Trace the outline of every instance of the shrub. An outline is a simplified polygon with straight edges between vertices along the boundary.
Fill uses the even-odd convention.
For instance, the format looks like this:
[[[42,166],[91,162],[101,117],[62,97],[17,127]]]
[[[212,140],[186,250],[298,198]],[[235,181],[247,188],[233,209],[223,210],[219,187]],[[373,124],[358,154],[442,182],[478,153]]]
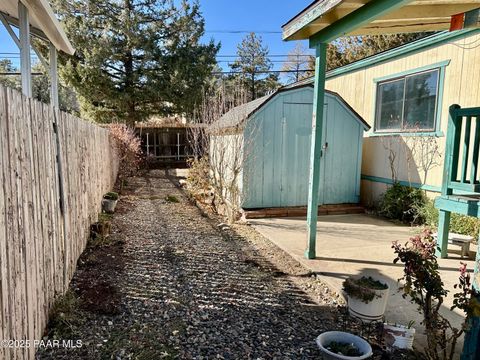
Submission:
[[[423,322],[427,339],[427,346],[424,350],[426,358],[430,360],[451,360],[454,356],[455,346],[465,329],[465,322],[459,329],[452,326],[448,320],[439,311],[448,292],[445,288],[439,272],[439,267],[435,253],[436,249],[436,243],[430,230],[426,230],[421,234],[413,237],[404,245],[394,242],[392,246],[396,255],[394,263],[400,262],[404,264],[403,277],[398,280],[404,282],[401,288],[402,296],[418,306],[418,310],[423,316]],[[457,308],[470,315],[478,309],[470,300],[472,293],[470,277],[466,270],[466,265],[461,262],[459,281],[454,287],[460,291],[454,294],[454,304],[450,310]]]
[[[189,171],[187,179],[187,182],[189,189],[193,196],[200,200],[200,198],[204,197],[208,192],[211,186],[210,183],[210,169],[209,160],[207,156],[205,156],[199,159],[192,159],[188,161]]]
[[[480,229],[480,219],[473,217],[468,216],[455,213],[452,213],[451,216],[450,228],[450,232],[458,233],[465,235],[469,235],[477,239]],[[425,203],[421,206],[417,206],[415,210],[423,220],[423,224],[431,228],[437,228],[438,226],[439,211],[435,208],[434,203],[431,199],[426,199]]]
[[[422,207],[423,207],[426,201],[426,196],[422,190],[407,186],[404,186],[396,182],[382,195],[379,210],[379,214],[387,218],[411,224],[422,224],[423,222],[422,214],[417,210]]]
[[[143,158],[141,147],[141,141],[132,128],[128,127],[124,124],[115,123],[109,125],[110,132],[115,142],[119,159],[119,166],[118,177],[122,186],[124,179],[127,177],[135,175],[138,170]]]
[[[54,303],[49,312],[48,335],[54,339],[70,339],[75,337],[78,327],[82,325],[84,321],[84,319],[79,310],[80,305],[80,301],[76,294],[72,290],[68,290],[65,294],[56,298]]]

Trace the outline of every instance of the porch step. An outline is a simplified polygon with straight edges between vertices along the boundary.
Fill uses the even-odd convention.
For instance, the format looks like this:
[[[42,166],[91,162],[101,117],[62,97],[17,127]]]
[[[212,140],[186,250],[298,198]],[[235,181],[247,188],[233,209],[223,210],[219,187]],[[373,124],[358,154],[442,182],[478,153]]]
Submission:
[[[281,217],[302,217],[307,215],[307,207],[285,207],[283,208],[269,208],[249,210],[244,210],[244,215],[246,219],[266,218]],[[318,215],[330,215],[353,214],[365,213],[364,207],[359,204],[338,204],[334,205],[323,205],[318,207]]]

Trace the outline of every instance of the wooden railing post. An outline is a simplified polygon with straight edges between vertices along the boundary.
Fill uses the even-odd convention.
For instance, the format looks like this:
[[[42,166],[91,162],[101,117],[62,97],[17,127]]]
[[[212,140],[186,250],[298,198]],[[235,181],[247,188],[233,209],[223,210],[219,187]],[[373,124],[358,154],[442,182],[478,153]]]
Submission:
[[[447,130],[447,134],[444,165],[442,185],[442,196],[452,195],[452,189],[449,188],[449,184],[456,176],[456,170],[458,166],[458,154],[459,150],[457,145],[459,141],[461,132],[458,128],[456,110],[461,107],[458,105],[452,105],[449,109],[449,117]],[[448,238],[450,223],[450,211],[439,209],[439,215],[436,256],[443,258],[447,257]]]

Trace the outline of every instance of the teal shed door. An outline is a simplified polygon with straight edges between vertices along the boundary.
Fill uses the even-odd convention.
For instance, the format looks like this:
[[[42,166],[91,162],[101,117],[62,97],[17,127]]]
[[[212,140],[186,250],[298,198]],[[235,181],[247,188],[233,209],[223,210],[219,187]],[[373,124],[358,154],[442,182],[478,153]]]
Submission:
[[[359,177],[359,169],[362,141],[362,134],[363,130],[358,122],[347,112],[342,104],[337,101],[328,101],[325,105],[325,119],[323,131],[323,140],[321,166],[321,174],[319,196],[319,204],[357,203],[359,200],[359,191],[358,187]]]
[[[284,207],[291,206],[303,206],[307,203],[308,193],[308,183],[309,161],[311,134],[311,116],[314,106],[310,103],[290,103],[284,102],[283,107],[282,130],[282,144],[280,148],[282,149],[282,171],[280,174],[280,206]],[[307,176],[302,175],[307,173]]]

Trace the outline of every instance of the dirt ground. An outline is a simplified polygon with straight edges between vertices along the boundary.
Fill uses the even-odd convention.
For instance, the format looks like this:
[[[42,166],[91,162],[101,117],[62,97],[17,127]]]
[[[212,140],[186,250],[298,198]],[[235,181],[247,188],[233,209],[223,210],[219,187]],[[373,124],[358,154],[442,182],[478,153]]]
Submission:
[[[339,303],[341,298],[294,260],[247,225],[226,226],[220,219],[197,208],[175,184],[164,170],[152,170],[146,176],[129,179],[112,220],[112,232],[103,243],[90,245],[79,260],[77,270],[71,285],[73,299],[54,313],[46,338],[82,340],[82,347],[73,349],[57,348],[39,351],[37,359],[318,359],[320,355],[314,340],[322,331],[342,329],[346,326]],[[378,348],[376,358],[382,358]]]

